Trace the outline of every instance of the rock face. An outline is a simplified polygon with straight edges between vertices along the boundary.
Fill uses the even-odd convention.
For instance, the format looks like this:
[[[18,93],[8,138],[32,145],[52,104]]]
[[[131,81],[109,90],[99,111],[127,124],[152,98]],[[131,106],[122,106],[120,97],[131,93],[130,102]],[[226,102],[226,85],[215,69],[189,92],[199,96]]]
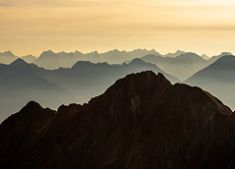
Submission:
[[[150,71],[141,73],[129,75],[124,78],[119,80],[103,94],[91,100],[88,104],[80,105],[73,104],[68,106],[61,106],[56,113],[51,110],[42,108],[37,103],[31,102],[18,113],[13,115],[2,123],[0,127],[0,168],[16,169],[63,169],[67,168],[72,169],[155,169],[233,169],[235,166],[235,125],[234,127],[235,119],[233,113],[230,109],[213,96],[199,88],[192,87],[182,84],[177,84],[173,85],[161,74],[156,75]]]

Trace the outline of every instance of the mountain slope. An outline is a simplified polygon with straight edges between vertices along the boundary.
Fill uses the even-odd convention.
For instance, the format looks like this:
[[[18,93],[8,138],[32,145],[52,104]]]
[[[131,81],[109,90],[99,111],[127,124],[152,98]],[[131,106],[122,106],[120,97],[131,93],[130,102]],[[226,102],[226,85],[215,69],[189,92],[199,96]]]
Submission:
[[[204,69],[198,72],[186,81],[187,83],[199,86],[211,92],[217,96],[221,99],[232,108],[234,109],[235,107],[235,101],[234,103],[235,97],[235,57],[231,55],[227,55],[222,57]]]
[[[212,169],[216,168],[231,169],[235,167],[234,158],[235,149],[234,144],[235,139],[234,116],[231,110],[210,94],[198,88],[194,88],[183,84],[177,84],[173,85],[161,74],[156,75],[152,72],[145,72],[141,73],[129,75],[123,79],[119,80],[113,85],[103,94],[91,100],[88,104],[80,105],[61,106],[56,114],[50,115],[45,112],[50,110],[43,110],[38,104],[30,103],[18,113],[12,116],[0,125],[0,145],[5,148],[0,148],[0,159],[5,159],[0,161],[0,167],[11,169],[25,168],[52,169],[69,168],[92,169],[144,169],[148,168],[169,169]],[[34,120],[36,116],[45,116],[39,118],[42,120],[34,125],[30,119]],[[18,132],[26,133],[27,138],[19,139]],[[24,122],[21,129],[16,126],[17,122]],[[29,126],[32,130],[29,133]],[[15,144],[11,143],[17,140]],[[14,151],[17,153],[10,153]]]

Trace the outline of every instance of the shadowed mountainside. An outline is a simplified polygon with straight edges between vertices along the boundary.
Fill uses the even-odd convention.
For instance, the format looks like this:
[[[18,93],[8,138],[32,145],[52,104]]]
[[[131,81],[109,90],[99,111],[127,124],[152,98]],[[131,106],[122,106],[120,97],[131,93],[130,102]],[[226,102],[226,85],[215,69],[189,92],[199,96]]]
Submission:
[[[88,104],[80,105],[73,104],[68,106],[61,106],[56,113],[48,109],[44,109],[38,104],[34,102],[30,102],[18,113],[11,116],[0,125],[0,167],[11,169],[28,169],[32,168],[43,169],[79,168],[82,169],[146,169],[150,168],[167,169],[213,169],[217,168],[232,169],[235,167],[234,159],[235,145],[234,147],[235,135],[234,116],[231,110],[217,99],[208,93],[198,88],[180,84],[173,85],[161,74],[156,75],[152,72],[141,73],[129,75],[124,78],[119,80],[113,85],[103,94],[91,100]]]

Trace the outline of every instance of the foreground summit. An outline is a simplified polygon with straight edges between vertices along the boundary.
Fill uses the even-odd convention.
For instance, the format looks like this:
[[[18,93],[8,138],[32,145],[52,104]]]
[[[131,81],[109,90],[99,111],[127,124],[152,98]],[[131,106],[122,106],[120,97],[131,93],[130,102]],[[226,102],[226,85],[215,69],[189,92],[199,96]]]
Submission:
[[[28,103],[19,113],[13,115],[3,122],[0,127],[0,168],[17,169],[93,169],[216,169],[231,169],[235,167],[235,118],[233,112],[226,106],[213,96],[199,88],[189,86],[182,84],[177,84],[173,85],[161,74],[155,75],[152,71],[129,75],[118,81],[103,94],[91,100],[88,104],[82,105],[71,104],[70,106],[61,106],[57,112],[47,109],[42,108],[38,103],[32,102]]]

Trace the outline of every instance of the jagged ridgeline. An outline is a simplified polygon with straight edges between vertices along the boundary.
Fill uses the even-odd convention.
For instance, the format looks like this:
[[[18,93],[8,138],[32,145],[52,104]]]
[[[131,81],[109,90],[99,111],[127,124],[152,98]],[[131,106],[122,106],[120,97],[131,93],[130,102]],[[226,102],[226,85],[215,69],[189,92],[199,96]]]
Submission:
[[[157,75],[150,71],[129,75],[124,78],[119,80],[109,88],[101,95],[90,100],[88,104],[80,105],[72,104],[68,106],[61,106],[56,112],[52,110],[42,108],[37,102],[30,102],[18,113],[11,116],[0,125],[0,168],[15,169],[73,169],[77,168],[82,169],[218,169],[231,169],[235,168],[235,118],[233,112],[226,106],[216,98],[207,92],[199,88],[190,86],[183,84],[172,84],[160,73]]]

